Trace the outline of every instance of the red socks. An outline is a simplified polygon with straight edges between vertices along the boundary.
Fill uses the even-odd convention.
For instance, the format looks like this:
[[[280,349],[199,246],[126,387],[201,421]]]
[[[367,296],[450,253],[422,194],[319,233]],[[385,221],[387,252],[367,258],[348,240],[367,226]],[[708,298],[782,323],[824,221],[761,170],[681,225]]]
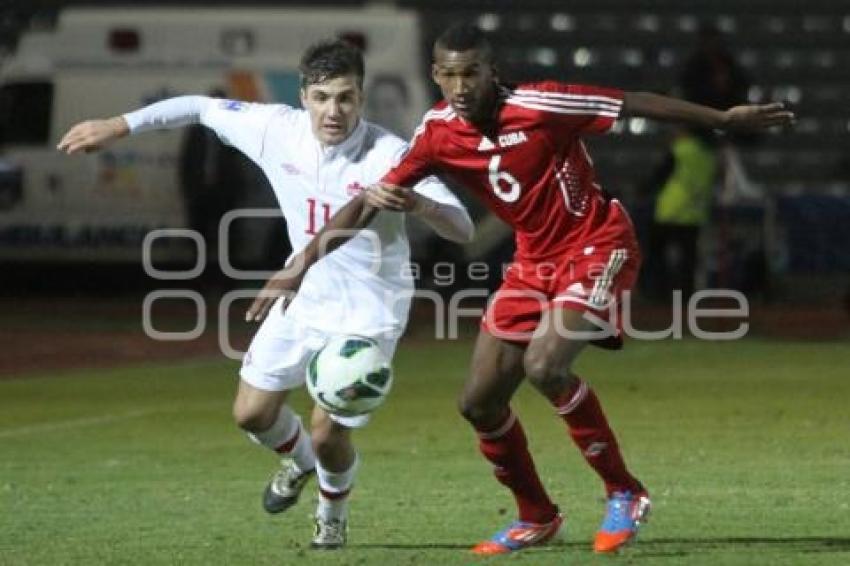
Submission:
[[[603,480],[608,494],[617,491],[627,491],[637,492],[643,489],[640,483],[627,470],[615,437],[609,426],[597,397],[585,381],[579,379],[579,384],[552,401],[558,413],[568,425],[570,435],[581,451],[586,461]]]
[[[513,412],[509,412],[504,422],[495,429],[487,431],[478,430],[480,452],[494,465],[494,473],[498,481],[510,489],[516,500],[520,520],[535,523],[546,523],[551,521],[557,513],[557,508],[552,502],[542,485],[529,452],[523,428]]]

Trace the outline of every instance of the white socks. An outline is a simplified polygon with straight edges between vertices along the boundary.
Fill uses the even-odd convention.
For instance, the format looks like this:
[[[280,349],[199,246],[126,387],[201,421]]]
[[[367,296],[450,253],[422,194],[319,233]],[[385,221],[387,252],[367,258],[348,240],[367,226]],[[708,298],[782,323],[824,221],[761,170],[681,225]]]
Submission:
[[[254,441],[282,455],[291,457],[296,467],[303,472],[311,470],[316,466],[316,459],[312,449],[310,436],[304,428],[300,418],[285,404],[281,407],[278,417],[271,427],[265,431],[258,433],[248,433],[249,437]]]
[[[347,515],[348,495],[353,485],[353,481],[359,466],[359,456],[355,456],[355,460],[347,471],[339,472],[331,472],[322,468],[320,463],[316,461],[316,468],[319,491],[319,501],[316,513],[318,517],[326,520],[333,519],[344,520]]]
[[[248,435],[253,441],[270,449],[281,455],[290,457],[298,469],[303,472],[315,469],[319,488],[319,499],[316,516],[326,520],[335,519],[344,520],[347,516],[348,497],[359,465],[359,456],[357,455],[348,470],[341,472],[332,472],[322,468],[314,455],[310,436],[303,426],[301,420],[287,405],[283,405],[276,420],[269,429],[260,433],[249,433]]]

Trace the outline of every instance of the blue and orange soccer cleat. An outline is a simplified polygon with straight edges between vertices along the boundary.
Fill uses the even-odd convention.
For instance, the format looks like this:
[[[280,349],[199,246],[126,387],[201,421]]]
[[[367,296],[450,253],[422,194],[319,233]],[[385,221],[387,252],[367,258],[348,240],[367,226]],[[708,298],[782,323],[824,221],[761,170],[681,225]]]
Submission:
[[[646,521],[651,507],[650,500],[645,490],[634,494],[628,491],[623,492],[614,492],[608,499],[605,517],[602,524],[595,537],[594,544],[594,551],[598,553],[608,553],[617,551],[634,539],[641,524]]]
[[[563,516],[559,513],[548,523],[534,523],[522,521],[515,521],[505,529],[499,532],[490,539],[477,544],[470,550],[475,554],[483,556],[505,554],[526,548],[530,546],[542,544],[556,536],[563,522]]]

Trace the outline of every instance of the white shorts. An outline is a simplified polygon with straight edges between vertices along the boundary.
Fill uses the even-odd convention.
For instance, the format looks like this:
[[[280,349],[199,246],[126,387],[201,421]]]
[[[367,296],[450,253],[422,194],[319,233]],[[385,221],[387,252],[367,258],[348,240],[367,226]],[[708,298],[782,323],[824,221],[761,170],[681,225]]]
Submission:
[[[282,313],[278,301],[269,312],[253,339],[250,346],[243,359],[240,375],[242,380],[253,387],[266,391],[281,391],[293,389],[301,386],[305,383],[307,365],[312,355],[328,342],[335,334],[309,327]],[[362,334],[376,340],[381,350],[392,360],[401,332],[397,333]],[[331,415],[332,420],[350,428],[358,428],[364,426],[369,420],[369,416],[345,417]]]

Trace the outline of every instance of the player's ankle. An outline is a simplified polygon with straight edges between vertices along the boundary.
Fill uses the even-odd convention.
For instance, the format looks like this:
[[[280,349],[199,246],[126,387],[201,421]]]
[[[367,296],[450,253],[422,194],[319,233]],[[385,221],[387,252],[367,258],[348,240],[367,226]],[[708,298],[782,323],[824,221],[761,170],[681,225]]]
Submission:
[[[520,521],[538,524],[545,524],[550,522],[555,519],[559,512],[558,507],[552,503],[540,505],[534,507],[526,508],[520,510],[518,518]]]

